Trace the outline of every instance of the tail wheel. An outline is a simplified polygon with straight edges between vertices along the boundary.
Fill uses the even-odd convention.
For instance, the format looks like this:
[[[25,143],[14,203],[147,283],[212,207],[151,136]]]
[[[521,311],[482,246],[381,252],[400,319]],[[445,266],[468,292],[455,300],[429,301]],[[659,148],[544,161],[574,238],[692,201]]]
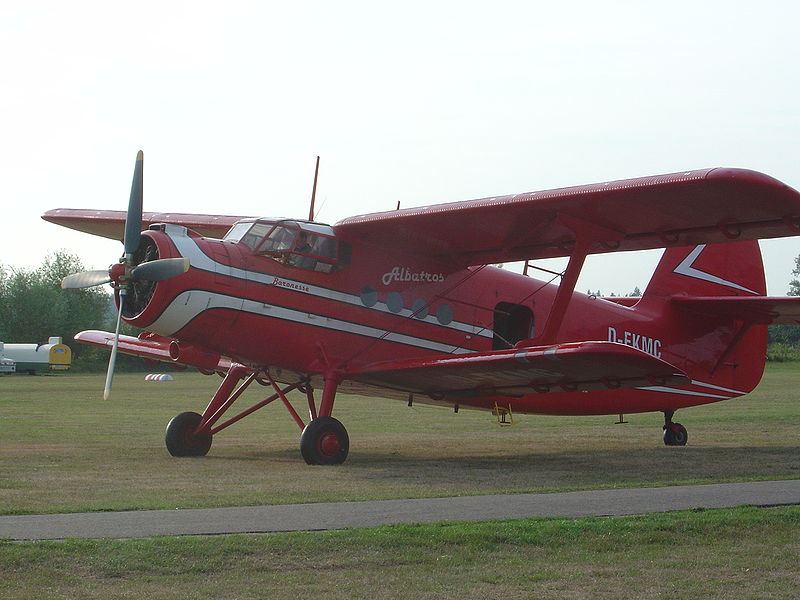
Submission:
[[[300,442],[301,454],[307,463],[313,465],[333,465],[342,464],[348,455],[349,447],[349,436],[344,426],[337,420],[331,417],[320,417],[311,421],[304,429],[301,435]]]
[[[165,441],[167,449],[172,456],[180,457],[191,456],[203,456],[207,454],[212,444],[212,434],[206,433],[196,435],[195,431],[202,420],[201,414],[191,412],[185,412],[177,415],[170,421],[166,428]]]
[[[685,427],[678,423],[672,423],[672,422],[664,427],[663,437],[665,445],[672,446],[686,446],[688,439],[688,433]]]

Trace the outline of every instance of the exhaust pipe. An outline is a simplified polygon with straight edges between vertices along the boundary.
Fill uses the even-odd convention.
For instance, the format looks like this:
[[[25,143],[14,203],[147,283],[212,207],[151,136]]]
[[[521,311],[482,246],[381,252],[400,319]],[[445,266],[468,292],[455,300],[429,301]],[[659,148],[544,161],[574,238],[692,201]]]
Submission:
[[[193,344],[175,341],[173,340],[169,346],[169,355],[173,362],[189,365],[205,371],[215,371],[218,365],[221,355],[218,353]]]

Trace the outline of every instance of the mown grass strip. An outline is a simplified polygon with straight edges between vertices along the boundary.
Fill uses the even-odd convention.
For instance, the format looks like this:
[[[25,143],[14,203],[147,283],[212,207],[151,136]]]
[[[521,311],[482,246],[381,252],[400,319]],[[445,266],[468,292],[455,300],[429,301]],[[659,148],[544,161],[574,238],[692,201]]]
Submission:
[[[519,598],[534,597],[655,598],[792,597],[800,585],[797,557],[800,552],[800,506],[763,509],[748,507],[612,518],[508,520],[266,535],[166,538],[135,540],[72,540],[32,543],[0,542],[0,566],[3,581],[0,598],[110,598],[114,597],[171,598],[179,588],[182,598]]]

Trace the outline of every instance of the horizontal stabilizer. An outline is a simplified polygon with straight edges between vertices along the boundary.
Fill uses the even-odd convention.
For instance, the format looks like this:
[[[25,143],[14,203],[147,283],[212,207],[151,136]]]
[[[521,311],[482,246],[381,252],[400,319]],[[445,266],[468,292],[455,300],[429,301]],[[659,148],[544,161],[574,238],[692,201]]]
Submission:
[[[689,383],[689,378],[677,368],[664,361],[628,346],[611,342],[593,341],[451,356],[444,358],[419,359],[384,362],[349,372],[345,377],[376,386],[416,393],[428,394],[435,399],[458,398],[481,396],[513,396],[536,393],[625,388],[659,385],[680,385]]]
[[[714,297],[671,297],[670,302],[681,308],[702,314],[743,320],[747,322],[759,324],[800,324],[800,297],[773,297],[759,296],[755,297],[741,296],[716,296]]]

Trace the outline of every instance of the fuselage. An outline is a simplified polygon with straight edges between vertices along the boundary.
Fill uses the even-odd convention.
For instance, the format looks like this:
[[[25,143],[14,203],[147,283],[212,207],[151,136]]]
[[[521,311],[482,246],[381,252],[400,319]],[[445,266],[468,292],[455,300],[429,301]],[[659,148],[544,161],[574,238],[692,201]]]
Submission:
[[[410,254],[403,247],[387,251],[356,239],[332,239],[341,246],[329,261],[310,252],[293,256],[289,246],[264,252],[264,243],[238,234],[224,240],[203,237],[182,227],[165,225],[142,234],[154,242],[161,258],[182,256],[190,259],[192,267],[186,274],[158,283],[126,319],[134,325],[179,340],[180,344],[218,353],[249,366],[271,370],[276,376],[317,375],[329,369],[349,369],[384,361],[470,353],[538,344],[557,292],[557,282],[547,282],[489,266],[469,267],[444,257],[438,259]],[[736,325],[727,320],[677,315],[665,298],[647,296],[632,306],[574,292],[555,338],[545,343],[603,340],[625,344],[670,363],[689,374],[693,384],[680,389],[651,387],[628,390],[535,394],[501,400],[516,411],[552,414],[611,414],[668,410],[730,398],[750,391],[760,379],[761,368],[737,368],[741,364],[757,364],[764,347],[762,327],[745,333],[747,345],[736,339]],[[499,399],[489,396],[462,400],[461,405],[491,408]],[[379,388],[364,390],[356,386],[351,389],[376,396],[399,397],[397,393]],[[331,241],[320,233],[319,240]]]

